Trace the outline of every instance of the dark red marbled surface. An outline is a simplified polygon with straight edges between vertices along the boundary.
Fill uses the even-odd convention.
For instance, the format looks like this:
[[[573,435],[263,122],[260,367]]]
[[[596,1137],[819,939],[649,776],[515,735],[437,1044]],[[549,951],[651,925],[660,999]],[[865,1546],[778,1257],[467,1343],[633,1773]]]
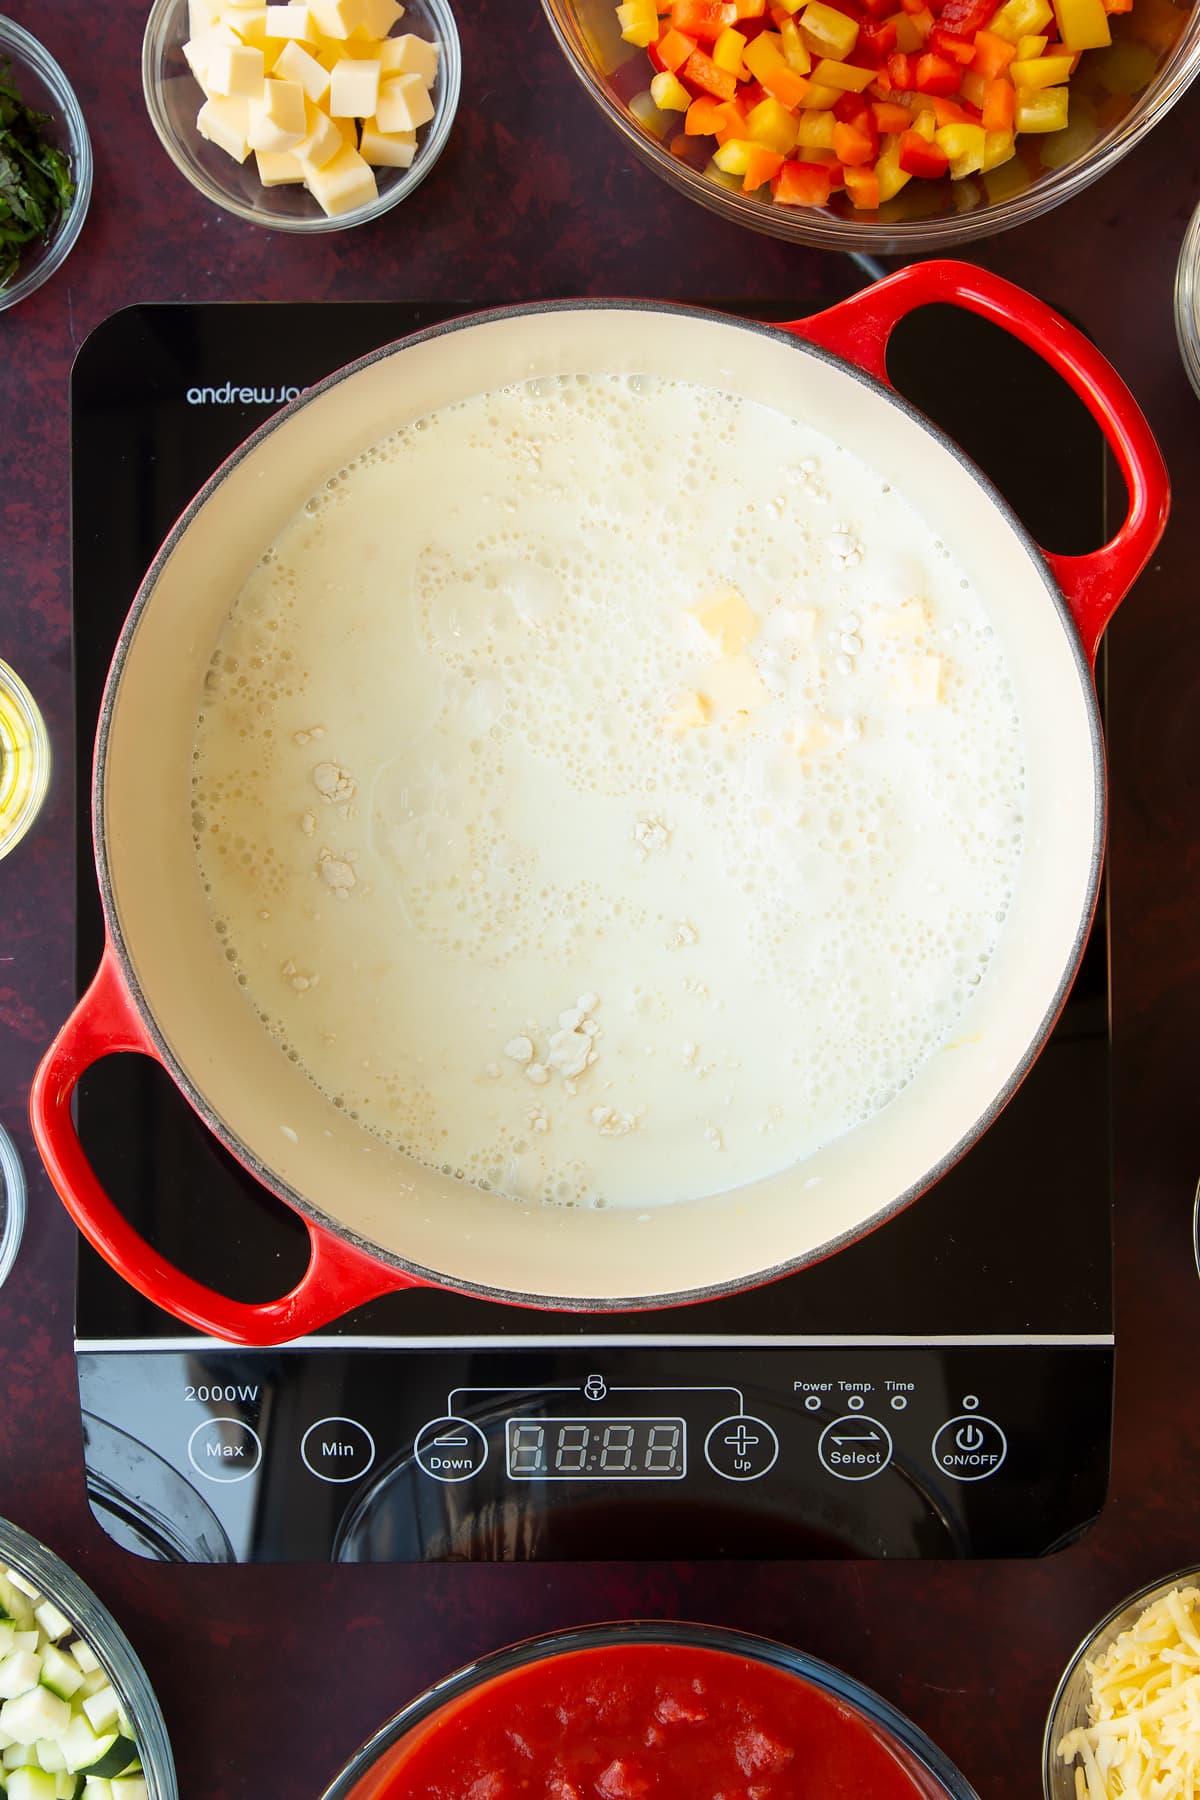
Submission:
[[[1185,382],[1175,345],[1170,297],[1179,242],[1200,190],[1196,100],[1186,100],[1116,171],[1061,210],[966,253],[1075,314],[1124,373],[1149,415],[1170,463],[1178,503],[1160,554],[1111,631],[1112,894],[1119,1367],[1112,1497],[1100,1523],[1080,1545],[1042,1564],[850,1564],[256,1569],[149,1566],[112,1548],[85,1505],[71,1342],[72,1229],[35,1164],[24,1117],[35,1062],[71,1003],[71,796],[60,780],[33,834],[0,868],[0,1114],[31,1169],[30,1219],[20,1260],[0,1297],[0,1512],[42,1536],[79,1569],[126,1625],[166,1709],[185,1800],[316,1795],[358,1741],[428,1679],[501,1642],[549,1626],[632,1613],[703,1617],[776,1634],[840,1664],[908,1711],[968,1774],[985,1800],[1026,1800],[1038,1791],[1041,1723],[1062,1662],[1089,1621],[1134,1585],[1200,1557],[1199,1290],[1190,1252],[1191,1191],[1200,1165],[1194,1044],[1200,1009],[1200,640],[1199,403]],[[758,238],[712,220],[633,162],[582,98],[533,0],[460,0],[466,91],[454,138],[435,174],[398,213],[362,231],[305,242],[259,233],[212,210],[169,166],[143,113],[138,71],[144,8],[127,0],[10,0],[9,10],[65,63],[86,112],[97,156],[96,193],[81,243],[55,280],[0,320],[0,651],[31,683],[61,744],[69,721],[68,373],[74,349],[105,315],[133,301],[405,296],[506,299],[579,293],[794,298],[799,313],[854,286],[836,258]],[[1062,1395],[1064,1445],[1070,1455],[1070,1394]]]

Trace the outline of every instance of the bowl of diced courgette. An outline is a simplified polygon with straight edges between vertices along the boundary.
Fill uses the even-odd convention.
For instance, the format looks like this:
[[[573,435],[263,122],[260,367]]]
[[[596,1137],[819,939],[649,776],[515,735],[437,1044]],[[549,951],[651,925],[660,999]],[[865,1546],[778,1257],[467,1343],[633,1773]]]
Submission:
[[[123,1631],[94,1594],[52,1551],[12,1523],[0,1519],[0,1769],[6,1800],[178,1800],[177,1779],[164,1721],[148,1677]]]

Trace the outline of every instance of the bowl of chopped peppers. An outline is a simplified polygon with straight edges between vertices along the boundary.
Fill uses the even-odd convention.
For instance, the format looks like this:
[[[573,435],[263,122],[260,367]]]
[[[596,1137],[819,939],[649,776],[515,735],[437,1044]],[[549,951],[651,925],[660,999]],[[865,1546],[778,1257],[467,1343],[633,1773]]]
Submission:
[[[92,151],[82,112],[63,70],[35,38],[11,20],[0,18],[0,311],[13,306],[44,283],[60,267],[79,236],[89,204],[92,181]]]
[[[636,152],[679,189],[717,213],[770,235],[829,248],[898,254],[942,248],[1017,225],[1066,200],[1129,151],[1182,93],[1200,68],[1200,7],[1171,0],[618,0],[542,0],[548,18],[581,83]]]

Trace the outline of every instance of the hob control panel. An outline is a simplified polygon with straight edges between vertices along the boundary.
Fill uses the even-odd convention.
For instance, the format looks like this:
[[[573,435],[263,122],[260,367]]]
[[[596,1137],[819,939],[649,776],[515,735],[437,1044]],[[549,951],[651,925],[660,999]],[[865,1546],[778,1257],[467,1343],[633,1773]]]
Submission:
[[[113,1538],[142,1555],[187,1560],[553,1560],[656,1557],[1005,1556],[1042,1554],[1079,1535],[1101,1509],[1106,1489],[1112,1370],[1112,1341],[1100,1338],[839,1345],[632,1345],[610,1340],[466,1347],[311,1340],[269,1352],[216,1346],[80,1349],[78,1363],[92,1509]]]

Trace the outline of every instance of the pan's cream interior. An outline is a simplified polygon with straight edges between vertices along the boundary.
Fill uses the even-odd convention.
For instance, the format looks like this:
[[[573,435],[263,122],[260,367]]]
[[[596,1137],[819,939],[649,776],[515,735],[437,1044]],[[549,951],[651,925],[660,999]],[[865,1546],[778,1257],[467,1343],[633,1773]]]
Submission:
[[[972,1131],[1040,1038],[1075,953],[1094,890],[1099,794],[1093,705],[1085,671],[1037,560],[971,473],[927,430],[854,376],[783,337],[700,317],[615,308],[576,309],[492,318],[395,351],[329,387],[256,445],[217,484],[171,548],[138,619],[113,691],[103,765],[99,835],[121,938],[148,1011],[186,1082],[273,1184],[407,1265],[468,1285],[582,1303],[681,1293],[737,1282],[808,1256],[854,1232],[923,1182]],[[799,1168],[733,1192],[647,1212],[525,1208],[427,1171],[363,1132],[276,1049],[231,977],[197,877],[189,814],[189,782],[201,678],[233,596],[274,536],[330,472],[411,418],[488,388],[564,369],[702,379],[767,405],[803,413],[905,494],[991,605],[1014,679],[1029,752],[1025,864],[1018,893],[988,975],[957,1036],[885,1110]]]

